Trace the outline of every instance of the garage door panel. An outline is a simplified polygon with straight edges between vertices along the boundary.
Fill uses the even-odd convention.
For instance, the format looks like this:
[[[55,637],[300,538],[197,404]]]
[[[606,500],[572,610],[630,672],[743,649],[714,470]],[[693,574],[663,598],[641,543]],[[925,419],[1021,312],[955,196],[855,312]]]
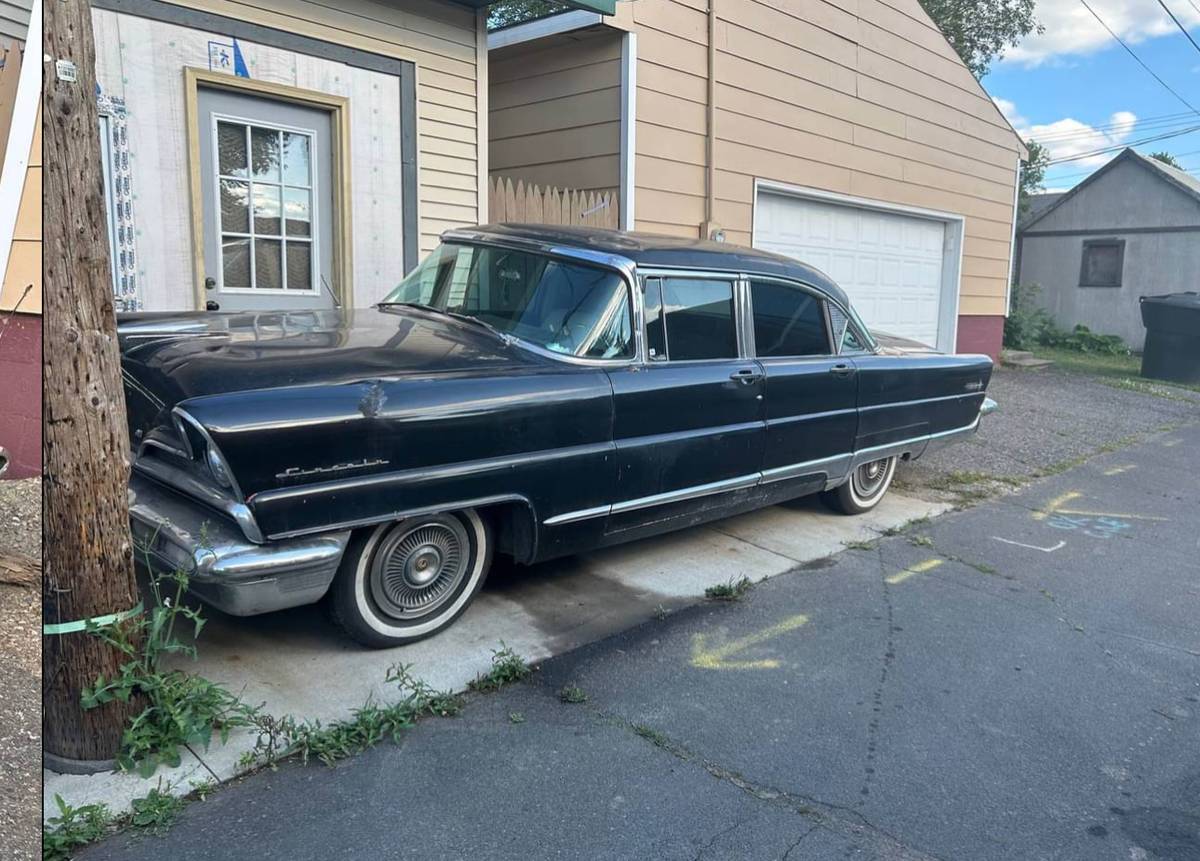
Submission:
[[[756,211],[756,246],[793,257],[825,272],[844,289],[868,326],[936,345],[941,307],[945,223],[936,220],[766,192],[760,193]]]

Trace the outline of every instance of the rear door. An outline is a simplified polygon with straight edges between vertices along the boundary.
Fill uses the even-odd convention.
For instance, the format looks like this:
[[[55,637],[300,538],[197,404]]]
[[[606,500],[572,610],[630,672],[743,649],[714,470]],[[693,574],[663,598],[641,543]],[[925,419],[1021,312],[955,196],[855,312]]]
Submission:
[[[736,275],[651,277],[643,281],[647,354],[646,362],[610,372],[614,393],[614,438],[618,463],[618,490],[608,523],[608,532],[620,532],[649,523],[684,518],[730,504],[750,493],[757,484],[764,444],[764,376],[761,366],[748,356],[737,313],[740,291]]]
[[[749,285],[751,328],[755,355],[766,374],[765,446],[762,477],[765,484],[788,482],[797,495],[823,488],[828,476],[842,476],[850,465],[857,428],[857,368],[853,358],[836,356],[824,296],[793,282],[751,278]]]

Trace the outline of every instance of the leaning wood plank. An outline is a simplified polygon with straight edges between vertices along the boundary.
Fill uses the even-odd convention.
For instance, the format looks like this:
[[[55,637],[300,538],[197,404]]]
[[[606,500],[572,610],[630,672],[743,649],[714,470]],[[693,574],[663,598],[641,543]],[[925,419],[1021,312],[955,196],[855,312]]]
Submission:
[[[42,576],[42,567],[40,561],[27,557],[8,554],[0,554],[0,584],[27,587],[33,587],[41,582]]]

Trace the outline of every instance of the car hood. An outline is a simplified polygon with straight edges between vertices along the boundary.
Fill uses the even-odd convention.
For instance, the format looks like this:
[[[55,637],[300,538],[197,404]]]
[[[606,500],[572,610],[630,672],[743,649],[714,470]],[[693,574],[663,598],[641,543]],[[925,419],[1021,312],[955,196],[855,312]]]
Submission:
[[[118,328],[126,386],[168,408],[191,398],[256,390],[298,386],[331,385],[404,376],[486,373],[542,364],[549,361],[465,322],[414,309],[371,309],[294,312],[132,314],[119,316]]]

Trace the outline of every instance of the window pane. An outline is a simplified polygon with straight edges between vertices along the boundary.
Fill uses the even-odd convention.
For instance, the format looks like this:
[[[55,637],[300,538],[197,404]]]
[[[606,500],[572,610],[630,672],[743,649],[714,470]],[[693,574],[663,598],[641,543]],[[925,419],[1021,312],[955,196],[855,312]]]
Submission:
[[[309,242],[289,241],[287,248],[287,288],[294,290],[312,290],[312,282],[311,247]]]
[[[227,123],[218,122],[218,134],[219,172],[223,175],[245,177],[247,172],[246,139],[246,133],[245,126]]]
[[[222,244],[223,274],[224,288],[247,288],[251,287],[250,276],[250,239],[225,237]]]
[[[285,184],[310,186],[310,141],[307,135],[284,132],[283,137],[283,177]]]
[[[1121,278],[1121,246],[1117,243],[1094,243],[1085,245],[1083,249],[1083,262],[1081,284],[1088,286],[1119,286]]]
[[[644,301],[644,306],[647,336],[647,347],[648,357],[652,360],[665,360],[667,356],[667,350],[665,341],[661,308],[661,283],[659,279],[652,279],[647,282]]]
[[[255,239],[255,289],[282,289],[282,243],[278,240]]]
[[[227,232],[249,233],[248,203],[249,189],[248,183],[238,181],[221,179],[220,183],[221,205],[221,231]]]
[[[286,221],[286,233],[290,236],[311,236],[311,218],[310,193],[307,189],[285,188],[283,202],[284,217]]]
[[[670,360],[680,360],[737,357],[737,350],[732,282],[723,281],[667,278],[663,280],[663,302],[665,313],[667,342]]]
[[[280,235],[281,231],[280,206],[280,187],[276,186],[253,183],[254,207],[254,233],[261,234]]]
[[[274,130],[258,128],[251,128],[251,147],[253,163],[253,178],[276,182],[280,182],[280,165],[281,161],[280,144],[280,132]]]
[[[821,299],[800,289],[770,282],[751,282],[756,352],[759,357],[824,355],[830,353]]]

